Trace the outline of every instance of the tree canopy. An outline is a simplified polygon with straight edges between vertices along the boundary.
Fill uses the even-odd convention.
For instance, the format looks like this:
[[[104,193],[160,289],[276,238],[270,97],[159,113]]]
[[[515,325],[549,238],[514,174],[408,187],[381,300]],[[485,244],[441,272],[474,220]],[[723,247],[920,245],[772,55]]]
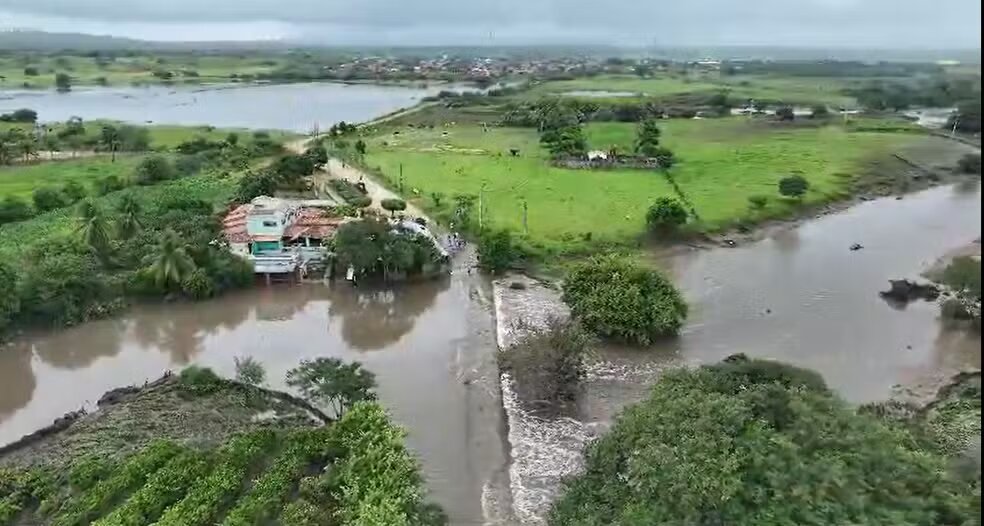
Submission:
[[[571,310],[572,316],[580,321],[585,328],[601,336],[640,345],[649,345],[658,337],[675,335],[681,327],[687,315],[688,308],[682,296],[669,280],[658,271],[618,256],[608,255],[595,257],[574,267],[564,282],[563,298]]]
[[[555,503],[548,523],[552,526],[585,525],[725,524],[738,526],[799,525],[953,525],[973,523],[973,496],[969,488],[947,475],[945,458],[920,448],[909,431],[868,415],[860,415],[828,391],[815,373],[773,362],[750,360],[739,355],[717,365],[666,373],[654,386],[648,399],[623,411],[610,432],[587,448],[585,472],[568,483],[565,495]]]
[[[778,184],[778,190],[780,194],[786,197],[790,197],[796,199],[801,199],[809,189],[809,182],[803,177],[799,175],[791,175],[781,179]]]
[[[322,357],[311,360],[303,360],[298,367],[291,369],[287,374],[287,384],[300,391],[303,396],[311,401],[330,408],[336,417],[342,417],[351,406],[360,401],[371,401],[375,399],[374,389],[376,385],[374,374],[366,370],[358,362],[346,363],[339,359]]]
[[[514,264],[520,255],[520,251],[513,241],[511,230],[503,229],[498,230],[489,230],[482,232],[479,238],[478,249],[478,257],[479,265],[484,269],[492,273],[498,273],[508,269]]]
[[[424,272],[431,266],[438,263],[440,256],[430,239],[409,231],[402,231],[377,218],[367,218],[362,220],[346,223],[339,228],[334,240],[334,247],[338,262],[343,267],[352,267],[358,276],[381,277],[386,280]]]
[[[669,197],[664,196],[658,198],[650,207],[647,212],[646,218],[647,224],[652,231],[665,234],[673,232],[686,223],[688,218],[687,210],[679,200]]]

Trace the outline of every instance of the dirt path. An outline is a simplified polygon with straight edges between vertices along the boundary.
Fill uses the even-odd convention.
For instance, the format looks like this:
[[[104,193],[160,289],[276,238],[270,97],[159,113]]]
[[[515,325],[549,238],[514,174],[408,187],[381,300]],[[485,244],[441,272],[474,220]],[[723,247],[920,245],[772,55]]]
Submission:
[[[403,197],[385,187],[368,174],[353,166],[336,159],[330,159],[324,169],[312,175],[313,181],[317,188],[325,188],[327,193],[340,202],[345,202],[340,197],[335,195],[330,189],[328,182],[333,179],[341,179],[356,183],[361,182],[365,185],[368,196],[374,201],[369,207],[384,213],[389,213],[382,208],[381,203],[383,199],[400,199],[406,201]],[[408,201],[404,214],[412,218],[421,217],[427,220],[429,225],[433,224],[432,220],[418,207]],[[286,143],[286,148],[296,153],[302,153],[306,148],[307,143],[313,139],[306,138]]]

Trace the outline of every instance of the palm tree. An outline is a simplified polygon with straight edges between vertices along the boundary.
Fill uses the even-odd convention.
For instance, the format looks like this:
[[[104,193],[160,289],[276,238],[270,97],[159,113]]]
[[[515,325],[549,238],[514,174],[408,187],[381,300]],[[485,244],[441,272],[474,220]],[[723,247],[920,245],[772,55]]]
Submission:
[[[78,211],[78,215],[81,223],[78,230],[82,235],[83,240],[90,248],[102,261],[106,261],[110,250],[110,243],[109,226],[103,211],[90,200],[86,199],[79,204]]]
[[[150,269],[158,286],[165,288],[175,285],[180,285],[188,274],[196,268],[194,261],[187,253],[177,233],[170,229],[165,232],[157,249],[156,255]]]
[[[122,197],[116,208],[118,213],[117,226],[118,235],[124,239],[128,239],[134,236],[143,228],[139,217],[142,211],[140,203],[132,193],[126,193]]]

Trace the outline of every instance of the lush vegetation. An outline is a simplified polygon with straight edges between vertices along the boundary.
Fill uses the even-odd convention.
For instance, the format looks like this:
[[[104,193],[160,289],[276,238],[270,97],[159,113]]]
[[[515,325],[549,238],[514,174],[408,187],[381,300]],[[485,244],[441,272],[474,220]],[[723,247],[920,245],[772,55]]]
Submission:
[[[133,85],[156,84],[193,84],[209,82],[226,82],[249,81],[273,71],[284,63],[284,58],[278,54],[248,53],[203,54],[195,53],[152,53],[130,50],[102,50],[89,52],[25,53],[11,52],[0,56],[0,88],[43,88],[56,86],[57,75],[61,75],[69,88],[74,85]]]
[[[441,508],[423,501],[423,482],[416,462],[404,446],[402,430],[394,426],[381,406],[369,401],[374,379],[357,365],[321,359],[303,363],[288,375],[289,383],[296,384],[312,403],[336,404],[333,393],[343,393],[346,411],[338,420],[324,426],[304,427],[310,424],[265,427],[232,436],[217,446],[156,440],[122,458],[94,453],[67,461],[65,469],[55,469],[50,462],[32,463],[33,469],[0,469],[0,525],[39,523],[61,526],[144,526],[150,524],[182,526],[281,524],[292,526],[342,524],[437,526],[447,523]],[[192,367],[182,371],[177,385],[194,400],[203,400],[230,385],[256,390],[221,378],[206,368]],[[363,394],[355,399],[354,390]]]
[[[372,204],[372,199],[361,189],[355,183],[342,179],[332,179],[329,183],[334,190],[349,205],[361,208],[366,207]]]
[[[357,278],[379,278],[385,281],[399,280],[418,275],[428,275],[437,271],[442,263],[442,257],[432,241],[425,236],[390,225],[387,221],[373,217],[367,217],[361,220],[346,223],[339,228],[333,241],[337,264],[342,269],[352,268]]]
[[[356,405],[344,418],[328,427],[284,431],[262,430],[236,436],[218,448],[202,451],[167,441],[157,441],[116,465],[101,463],[99,471],[91,468],[98,459],[80,459],[68,473],[42,469],[0,471],[0,524],[41,523],[62,526],[143,526],[149,524],[190,526],[220,524],[232,526],[260,524],[308,525],[335,524],[378,524],[416,526],[436,526],[447,522],[439,508],[422,501],[422,481],[415,462],[403,444],[403,432],[392,425],[379,405],[364,403]]]
[[[313,360],[305,360],[297,367],[287,372],[287,384],[298,391],[306,398],[324,407],[330,408],[335,416],[340,417],[358,402],[375,400],[375,376],[357,363],[347,364],[336,358],[318,358]]]
[[[453,196],[483,196],[482,211],[484,227],[523,233],[520,242],[541,256],[594,250],[603,245],[633,245],[647,229],[646,214],[653,202],[660,197],[683,199],[695,210],[684,231],[719,230],[747,221],[785,216],[796,212],[798,203],[789,199],[769,199],[753,211],[749,206],[750,196],[776,196],[778,181],[796,169],[809,183],[811,190],[801,197],[804,204],[816,204],[844,198],[868,168],[868,162],[921,139],[910,132],[912,126],[900,121],[891,129],[878,122],[878,131],[856,131],[876,122],[862,117],[845,125],[839,120],[783,126],[766,118],[734,118],[660,121],[659,146],[672,150],[676,162],[666,172],[638,169],[570,169],[554,165],[535,128],[512,128],[462,124],[445,127],[422,110],[414,127],[400,126],[398,135],[392,135],[393,128],[382,128],[367,138],[369,146],[364,165],[396,188],[401,164],[406,197],[445,223],[463,224],[455,218],[460,208]],[[635,152],[639,127],[630,123],[590,123],[582,126],[589,150]],[[477,201],[469,224],[476,227]],[[445,116],[450,122],[458,118],[457,113]],[[448,198],[432,200],[434,194]]]
[[[669,280],[659,272],[618,256],[595,256],[589,260],[574,266],[565,279],[563,287],[563,298],[570,308],[572,316],[587,329],[601,336],[640,345],[647,345],[660,337],[676,335],[686,318],[688,310],[687,305],[679,292]]]
[[[169,295],[203,298],[252,283],[252,271],[248,264],[211,243],[218,235],[219,227],[214,205],[226,202],[232,193],[232,180],[205,174],[148,186],[142,186],[88,199],[76,206],[60,208],[0,228],[0,251],[5,257],[10,296],[2,325],[49,325],[72,324],[116,312],[132,301]]]
[[[516,244],[510,231],[505,229],[494,230],[490,229],[480,233],[478,244],[478,261],[481,268],[494,274],[505,271],[517,265],[523,256],[522,249]]]
[[[943,270],[938,280],[952,292],[952,296],[943,301],[941,308],[942,315],[948,320],[969,321],[972,327],[979,331],[981,326],[981,262],[979,258],[961,256],[953,259]]]
[[[568,482],[565,495],[555,503],[549,521],[552,526],[581,525],[720,524],[749,525],[792,525],[867,524],[874,525],[971,524],[979,517],[979,490],[947,473],[947,458],[920,443],[907,428],[857,412],[828,391],[815,373],[771,362],[750,360],[738,355],[721,364],[667,373],[656,383],[648,399],[623,411],[611,431],[588,447],[585,472]]]
[[[646,222],[649,228],[654,232],[660,234],[672,234],[685,224],[688,219],[688,212],[682,203],[677,199],[669,197],[660,197],[651,205],[646,215]]]

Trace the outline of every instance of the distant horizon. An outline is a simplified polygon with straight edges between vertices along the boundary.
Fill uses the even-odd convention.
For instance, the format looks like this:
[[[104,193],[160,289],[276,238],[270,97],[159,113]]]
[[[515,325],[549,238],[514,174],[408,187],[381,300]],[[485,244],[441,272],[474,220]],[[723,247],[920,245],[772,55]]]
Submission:
[[[656,47],[770,47],[820,49],[908,50],[979,49],[981,40],[981,0],[799,0],[792,7],[784,0],[701,0],[668,4],[630,0],[609,0],[602,5],[586,0],[496,0],[492,2],[461,2],[457,0],[305,0],[207,0],[4,0],[0,13],[0,26],[128,38],[152,42],[295,42],[321,46],[608,46],[632,49]]]
[[[225,44],[277,44],[330,49],[335,48],[478,48],[608,48],[630,50],[671,50],[678,51],[743,49],[754,50],[831,51],[928,52],[981,52],[981,46],[971,47],[950,46],[938,47],[871,45],[867,46],[847,45],[789,44],[734,43],[696,44],[618,43],[579,41],[528,42],[518,41],[498,43],[494,42],[459,43],[450,42],[436,43],[345,43],[321,42],[303,37],[280,37],[263,39],[179,40],[166,40],[115,35],[108,33],[73,31],[52,31],[31,27],[0,27],[0,34],[38,34],[88,37],[164,45]]]

